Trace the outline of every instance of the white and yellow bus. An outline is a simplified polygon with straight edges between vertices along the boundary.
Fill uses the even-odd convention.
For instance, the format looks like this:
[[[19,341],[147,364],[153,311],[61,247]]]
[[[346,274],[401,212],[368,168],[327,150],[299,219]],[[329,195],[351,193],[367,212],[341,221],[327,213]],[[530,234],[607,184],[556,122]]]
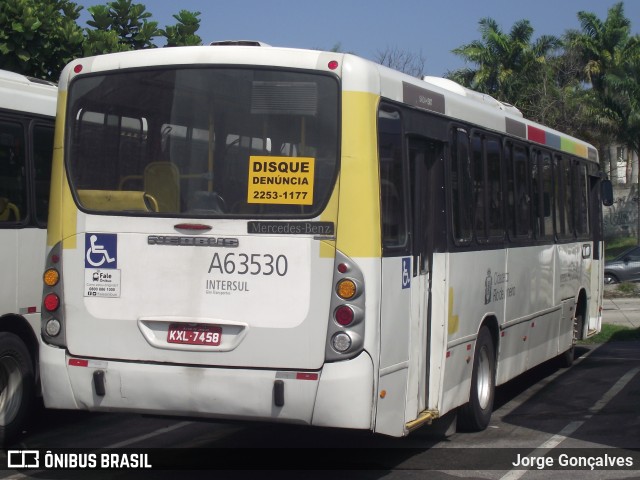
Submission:
[[[574,342],[600,330],[603,269],[601,206],[603,176],[593,146],[524,119],[516,109],[442,79],[416,79],[349,54],[238,45],[170,48],[113,54],[76,60],[66,67],[60,81],[43,309],[41,363],[44,399],[47,407],[257,420],[362,429],[398,437],[455,409],[461,429],[484,429],[490,421],[495,387],[554,356],[571,362]]]
[[[57,91],[55,84],[0,69],[0,264],[2,268],[0,294],[0,444],[5,445],[20,432],[38,386],[37,375],[38,339],[40,335],[40,307],[42,300],[42,274],[46,251],[46,232]]]

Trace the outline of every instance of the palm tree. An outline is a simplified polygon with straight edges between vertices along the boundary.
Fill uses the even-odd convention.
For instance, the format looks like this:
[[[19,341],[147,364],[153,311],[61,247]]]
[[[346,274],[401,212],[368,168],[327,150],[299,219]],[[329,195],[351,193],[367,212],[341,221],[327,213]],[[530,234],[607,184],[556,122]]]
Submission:
[[[581,31],[568,32],[567,36],[570,46],[576,47],[583,57],[585,78],[598,93],[604,90],[604,78],[608,73],[619,69],[624,60],[625,49],[630,37],[630,20],[624,16],[623,2],[614,5],[609,9],[607,17],[604,22],[592,13],[580,11],[577,15],[581,25]]]
[[[475,64],[475,68],[467,68],[448,73],[447,77],[467,87],[493,96],[499,100],[513,104],[526,111],[530,105],[528,90],[535,84],[546,65],[549,55],[561,46],[561,41],[557,37],[548,35],[542,36],[532,44],[533,28],[528,20],[521,20],[515,23],[508,34],[502,31],[496,21],[490,18],[484,18],[479,21],[481,36],[481,40],[477,40],[453,50],[453,53],[464,58],[466,62]]]
[[[620,142],[636,153],[636,158],[640,153],[640,88],[639,84],[640,74],[640,35],[631,36],[631,22],[624,14],[623,2],[610,7],[606,20],[602,21],[594,13],[578,12],[582,31],[568,33],[570,46],[581,53],[584,64],[584,79],[592,84],[592,95],[595,106],[591,113],[602,129],[612,135]],[[640,213],[638,219],[638,240],[640,244]],[[637,177],[638,189],[640,193],[640,176]],[[636,173],[639,168],[635,165]]]

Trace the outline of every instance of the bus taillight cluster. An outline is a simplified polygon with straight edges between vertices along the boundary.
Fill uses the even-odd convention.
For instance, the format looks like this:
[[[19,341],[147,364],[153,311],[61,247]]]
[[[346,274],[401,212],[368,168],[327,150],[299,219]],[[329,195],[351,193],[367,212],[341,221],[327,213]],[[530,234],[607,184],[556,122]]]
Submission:
[[[328,343],[326,351],[327,361],[352,358],[363,350],[364,328],[364,278],[361,271],[356,267],[354,262],[338,252],[336,254],[334,278],[334,291],[332,297],[331,308],[332,316],[328,331]]]
[[[60,245],[56,245],[48,255],[45,272],[43,276],[43,285],[44,283],[41,323],[42,321],[42,331],[43,337],[47,343],[64,346],[64,334],[62,326],[62,297],[61,264]]]

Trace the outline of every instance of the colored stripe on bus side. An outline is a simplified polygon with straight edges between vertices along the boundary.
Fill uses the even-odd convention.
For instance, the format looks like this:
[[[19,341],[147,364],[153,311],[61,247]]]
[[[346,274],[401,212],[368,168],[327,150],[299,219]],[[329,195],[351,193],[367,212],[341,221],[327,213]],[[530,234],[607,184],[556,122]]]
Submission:
[[[527,125],[522,122],[505,117],[506,126],[506,133],[522,138],[574,155],[594,161],[597,161],[597,151],[573,140],[567,137],[563,137],[540,128],[531,125]]]

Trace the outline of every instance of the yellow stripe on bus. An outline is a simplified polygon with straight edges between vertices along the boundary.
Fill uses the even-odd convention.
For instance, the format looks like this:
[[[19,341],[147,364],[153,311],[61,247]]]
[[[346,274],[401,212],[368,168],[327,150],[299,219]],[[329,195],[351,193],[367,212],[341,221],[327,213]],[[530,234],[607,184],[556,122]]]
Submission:
[[[50,198],[51,205],[47,233],[47,245],[52,247],[64,239],[63,248],[70,249],[76,248],[77,218],[77,210],[71,194],[64,166],[64,152],[63,148],[65,119],[65,110],[67,95],[67,91],[59,91],[55,133],[54,140],[54,148],[52,166],[52,180]]]
[[[339,175],[338,177],[329,201],[325,209],[320,218],[321,221],[327,222],[331,222],[335,225],[337,221],[338,202],[340,179]],[[323,240],[320,244],[320,258],[335,258],[335,252],[336,244],[335,240]]]
[[[449,287],[448,304],[448,334],[451,335],[459,331],[460,323],[459,316],[453,314],[454,302],[454,291],[453,287]]]
[[[376,130],[379,95],[361,92],[343,92],[342,117],[342,148],[338,218],[337,239],[337,248],[347,255],[354,257],[379,257],[381,253],[380,228],[379,177]]]

